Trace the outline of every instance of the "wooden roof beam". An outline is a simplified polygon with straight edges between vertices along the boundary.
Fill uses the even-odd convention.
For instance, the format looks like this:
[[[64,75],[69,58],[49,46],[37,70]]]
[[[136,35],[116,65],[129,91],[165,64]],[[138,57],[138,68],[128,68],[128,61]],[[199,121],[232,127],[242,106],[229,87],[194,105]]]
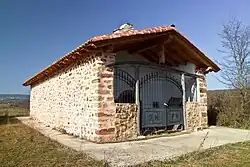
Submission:
[[[176,36],[174,40],[177,44],[178,43],[179,46],[181,46],[180,50],[184,50],[185,48],[185,53],[187,53],[188,57],[192,59],[194,62],[192,63],[197,64],[201,64],[201,63],[206,65],[208,67],[211,65],[205,60],[195,51],[186,44],[184,43],[185,42],[179,39],[178,40]]]
[[[138,50],[132,53],[139,53],[143,52],[147,50],[149,50],[158,46],[158,44],[154,44],[156,45],[149,46]]]
[[[158,51],[157,55],[159,56],[159,64],[165,64],[166,60],[165,57],[165,48],[164,44],[162,44],[157,47]]]
[[[176,55],[167,51],[168,50],[165,50],[166,60],[167,61],[172,60],[170,61],[174,62],[177,66],[181,64],[185,64],[185,61],[180,59],[178,56],[179,55]]]
[[[156,58],[150,54],[148,54],[144,52],[139,54],[141,55],[146,59],[151,62],[156,62],[159,60],[156,60]]]
[[[186,62],[190,62],[195,64],[196,60],[191,56],[189,56],[185,51],[184,53],[183,49],[178,47],[177,49],[177,46],[178,44],[174,42],[173,45],[169,46],[168,48],[169,52],[174,53],[179,56],[178,57],[178,58]],[[178,56],[173,56],[176,57]]]
[[[170,66],[178,66],[179,64],[171,59],[165,58],[165,64],[166,64]],[[157,58],[155,62],[159,62],[159,59],[156,52],[158,51],[153,50],[149,50],[146,52],[150,52],[153,56],[154,55],[153,57]],[[165,56],[166,58],[166,53]]]
[[[113,52],[115,48],[114,44],[110,44],[110,45],[105,46],[102,48],[101,49],[102,52],[111,53]]]
[[[169,46],[166,50],[165,48],[165,52],[167,56],[168,57],[169,57],[175,61],[180,64],[186,64],[188,60],[183,56],[179,54],[177,54],[179,53],[175,51],[177,50],[170,49],[170,48]]]
[[[158,46],[163,44],[163,45],[168,43],[172,41],[172,39],[173,39],[171,35],[166,35],[168,36],[164,36],[160,38],[152,39],[154,40],[149,40],[142,42],[138,45],[135,45],[137,46],[129,50],[129,53],[134,54],[143,52],[147,50],[153,49],[158,47]]]

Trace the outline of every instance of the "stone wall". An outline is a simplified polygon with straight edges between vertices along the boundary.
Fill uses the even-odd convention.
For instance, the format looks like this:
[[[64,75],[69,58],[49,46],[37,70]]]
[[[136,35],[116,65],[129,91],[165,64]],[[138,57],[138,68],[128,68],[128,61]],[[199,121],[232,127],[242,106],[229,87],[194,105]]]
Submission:
[[[106,65],[113,63],[115,59],[114,54],[101,54],[91,55],[87,58],[76,62],[67,68],[60,71],[52,77],[46,79],[37,84],[33,85],[32,84],[30,96],[30,114],[32,118],[48,126],[85,139],[101,143],[105,142],[120,141],[136,137],[136,116],[137,108],[135,104],[114,104],[113,81],[114,68]]]
[[[106,64],[114,62],[114,56],[99,54],[93,54],[84,59],[78,61],[65,69],[60,71],[52,77],[48,78],[41,82],[31,86],[30,99],[30,116],[50,127],[65,131],[68,133],[85,139],[94,141],[98,139],[99,134],[97,132],[98,130],[103,129],[103,122],[105,117],[106,126],[114,127],[113,120],[109,120],[109,117],[104,115],[115,114],[115,107],[111,109],[108,102],[114,101],[109,96],[112,90],[113,81],[112,76],[112,69],[106,67]],[[104,105],[102,101],[108,101]]]
[[[207,90],[206,79],[204,75],[202,78],[198,78],[198,82],[199,94],[200,95],[199,100],[198,102],[186,102],[186,109],[187,121],[187,125],[189,130],[196,130],[205,128],[208,126],[207,107]]]
[[[199,88],[200,96],[200,102],[203,103],[207,103],[207,88],[206,79],[204,75],[203,77],[198,79]]]
[[[133,139],[137,137],[137,113],[138,109],[136,104],[124,103],[117,103],[116,106],[115,125],[115,140],[118,141],[122,141],[130,139]]]
[[[48,126],[85,139],[101,143],[105,142],[122,141],[129,139],[133,139],[137,137],[137,113],[138,109],[135,104],[115,104],[114,101],[113,83],[114,71],[113,67],[106,66],[115,62],[115,54],[109,54],[99,53],[90,55],[86,58],[77,61],[68,67],[58,72],[53,76],[31,86],[30,99],[30,115],[36,120],[43,123]],[[207,106],[206,83],[205,77],[198,79],[200,98],[200,102],[187,102],[186,106],[187,110],[187,121],[189,129],[195,130],[195,129],[207,126]]]
[[[207,127],[207,105],[205,103],[195,102],[186,102],[186,108],[187,122],[188,130],[194,131],[202,129]]]
[[[113,67],[110,67],[106,65],[115,62],[115,56],[112,54],[104,54],[102,60],[104,65],[99,68],[99,80],[98,91],[98,95],[100,102],[99,110],[97,114],[98,120],[98,127],[95,132],[96,136],[94,140],[96,142],[102,143],[105,142],[109,142],[114,140],[115,123],[115,120],[116,106],[114,102],[113,83],[114,70]]]
[[[137,136],[137,106],[136,104],[124,103],[117,103],[113,106],[112,104],[111,112],[104,113],[100,112],[101,113],[99,116],[100,129],[96,131],[96,134],[98,134],[97,139],[96,137],[95,142],[101,143],[110,142],[121,141],[125,141],[129,139],[135,139]],[[113,109],[115,109],[115,113],[113,113]]]

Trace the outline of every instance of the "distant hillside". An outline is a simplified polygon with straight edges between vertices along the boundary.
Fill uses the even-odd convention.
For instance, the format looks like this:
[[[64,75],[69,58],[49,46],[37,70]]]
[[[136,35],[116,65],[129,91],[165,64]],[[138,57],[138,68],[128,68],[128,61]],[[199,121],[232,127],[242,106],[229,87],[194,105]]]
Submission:
[[[208,90],[207,93],[208,97],[216,96],[221,95],[232,95],[233,93],[237,93],[237,90],[235,89],[221,89],[219,90]]]
[[[207,90],[210,92],[220,92],[231,91],[235,91],[235,89],[215,89],[213,90]]]
[[[0,101],[5,100],[28,100],[30,96],[29,95],[21,94],[0,94]]]

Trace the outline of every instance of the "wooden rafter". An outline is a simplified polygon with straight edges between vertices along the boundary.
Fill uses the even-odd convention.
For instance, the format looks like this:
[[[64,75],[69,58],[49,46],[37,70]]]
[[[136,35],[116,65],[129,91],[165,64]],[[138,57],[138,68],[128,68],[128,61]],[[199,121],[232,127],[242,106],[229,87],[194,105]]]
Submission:
[[[141,50],[137,50],[136,52],[133,53],[139,53],[143,52],[147,50],[149,50],[158,46],[156,43],[155,45],[154,45],[140,49]]]
[[[183,64],[183,61],[180,61],[175,58],[176,54],[174,57],[173,54],[165,51],[166,59],[166,61],[171,61],[177,65]]]
[[[171,53],[170,53],[165,50],[166,60],[167,61],[171,61],[175,66],[179,66],[180,64],[184,64],[183,61],[182,61],[179,59],[174,58],[177,56],[175,54],[175,56]]]
[[[165,64],[169,65],[170,66],[178,66],[178,63],[177,63],[170,59],[166,58],[165,60]],[[158,51],[156,51],[152,49],[147,51],[153,54],[151,55],[154,55],[154,57],[158,57],[157,52]],[[156,61],[159,62],[159,60]],[[165,54],[165,56],[166,56],[166,55]]]
[[[139,54],[147,60],[151,62],[155,62],[154,61],[151,57],[148,57],[145,53],[141,53]]]
[[[173,42],[174,43],[170,46],[168,46],[169,53],[170,52],[174,54],[178,55],[179,59],[186,61],[184,62],[189,62],[194,63],[196,62],[197,63],[195,59],[193,59],[193,57],[188,54],[188,53],[183,50],[183,48],[179,47],[178,44],[179,43]]]
[[[186,56],[184,57],[188,60],[186,61],[194,64],[198,67],[201,67],[206,68],[206,67],[202,62],[201,63],[199,59],[195,59],[197,58],[192,55],[189,54],[191,53],[188,53],[184,50],[182,48],[177,51],[181,54],[179,55]]]
[[[129,53],[133,54],[136,53],[140,53],[145,51],[148,50],[158,47],[159,45],[168,43],[173,39],[172,36],[168,35],[164,35],[166,36],[162,36],[161,38],[157,38],[149,40],[144,41],[139,44],[138,44],[134,47],[130,49],[129,48]]]
[[[151,54],[148,52],[143,52],[139,54],[141,55],[148,60],[148,61],[157,63],[158,61],[157,57],[156,57],[152,54]]]
[[[183,41],[176,39],[175,38],[175,42],[179,45],[181,49],[178,49],[182,51],[185,50],[186,55],[195,62],[192,63],[197,64],[204,64],[208,66],[209,66],[209,63],[205,60],[203,59],[205,58],[200,57],[200,55],[192,49],[186,45]]]
[[[165,64],[165,50],[164,52],[165,48],[164,44],[160,44],[157,48],[158,49],[159,63],[160,64]]]
[[[167,59],[168,59],[168,58],[173,60],[175,62],[179,64],[185,64],[187,61],[188,60],[182,57],[184,56],[181,56],[175,51],[168,48],[166,50],[165,48],[165,53],[167,56],[166,55]]]

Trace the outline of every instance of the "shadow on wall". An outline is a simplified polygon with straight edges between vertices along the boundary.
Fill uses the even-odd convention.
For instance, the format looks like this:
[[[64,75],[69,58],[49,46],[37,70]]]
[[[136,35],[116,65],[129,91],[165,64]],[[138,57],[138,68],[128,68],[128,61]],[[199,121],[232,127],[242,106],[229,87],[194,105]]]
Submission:
[[[135,99],[134,95],[135,95],[134,91],[130,90],[126,90],[121,93],[120,94],[118,97],[118,99],[115,99],[115,103],[135,103]]]
[[[208,125],[210,126],[214,125],[215,127],[217,125],[217,121],[218,113],[219,111],[211,105],[212,106],[208,106],[208,110],[207,115],[208,113]]]

